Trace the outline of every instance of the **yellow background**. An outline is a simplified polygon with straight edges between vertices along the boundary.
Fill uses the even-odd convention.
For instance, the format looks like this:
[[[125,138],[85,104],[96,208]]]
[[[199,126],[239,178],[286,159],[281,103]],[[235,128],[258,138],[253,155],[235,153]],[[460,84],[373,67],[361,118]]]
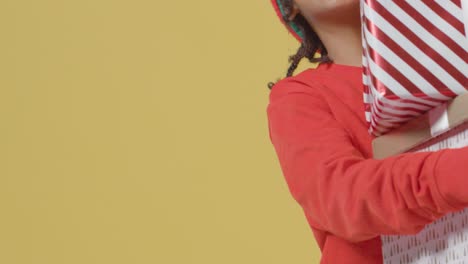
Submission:
[[[266,84],[283,76],[288,66],[287,57],[295,52],[299,43],[282,27],[268,1],[191,1],[97,0],[63,1],[1,0],[0,12],[0,263],[10,264],[101,263],[234,263],[318,263],[320,254],[302,211],[290,195],[268,136],[266,113],[269,91]],[[311,67],[303,62],[301,68]]]

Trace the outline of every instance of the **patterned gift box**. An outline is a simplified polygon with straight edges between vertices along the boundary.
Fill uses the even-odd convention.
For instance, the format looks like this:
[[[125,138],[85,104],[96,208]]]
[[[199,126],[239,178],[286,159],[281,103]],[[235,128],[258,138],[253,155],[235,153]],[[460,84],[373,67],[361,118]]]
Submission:
[[[406,152],[435,151],[448,148],[460,148],[468,146],[468,93],[457,97],[435,108],[397,128],[373,140],[373,151],[376,158],[380,159]],[[384,264],[438,264],[468,264],[468,207],[465,210],[448,214],[427,225],[417,234],[407,235],[381,235]]]
[[[372,143],[374,158],[381,159],[407,152],[434,151],[450,148],[462,148],[468,146],[468,92],[427,111],[422,115],[381,136],[374,138]],[[384,259],[383,264],[438,264],[468,264],[468,207],[465,210],[448,214],[424,227],[419,233],[410,235],[393,235],[387,234],[381,236],[382,244],[382,252]]]
[[[465,32],[466,16],[462,7],[462,0],[361,0],[362,35],[363,43],[363,75],[365,112],[370,134],[379,136],[391,130],[441,104],[467,91],[468,87],[468,42]]]

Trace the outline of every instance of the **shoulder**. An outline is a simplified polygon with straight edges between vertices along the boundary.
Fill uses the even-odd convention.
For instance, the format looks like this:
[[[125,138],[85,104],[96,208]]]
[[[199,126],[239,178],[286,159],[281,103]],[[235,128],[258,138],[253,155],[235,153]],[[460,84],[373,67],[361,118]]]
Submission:
[[[270,103],[283,99],[289,95],[305,95],[303,96],[311,95],[315,97],[322,97],[321,92],[322,94],[324,86],[320,79],[318,73],[315,69],[307,69],[294,76],[286,77],[280,80],[272,87],[270,91],[269,98]]]
[[[272,88],[270,91],[269,100],[267,107],[267,112],[280,112],[284,115],[294,116],[295,115],[303,115],[307,113],[316,112],[331,114],[332,112],[329,103],[326,86],[320,78],[317,78],[319,73],[314,71],[314,69],[307,69],[299,74],[279,80]]]

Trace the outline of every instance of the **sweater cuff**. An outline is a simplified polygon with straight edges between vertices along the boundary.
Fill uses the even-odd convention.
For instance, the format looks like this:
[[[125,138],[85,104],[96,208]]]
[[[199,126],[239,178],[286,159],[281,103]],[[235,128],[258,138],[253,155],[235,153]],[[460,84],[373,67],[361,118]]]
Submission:
[[[435,163],[434,174],[435,187],[441,199],[440,200],[445,208],[442,209],[449,212],[458,211],[468,206],[468,147],[462,147],[464,148],[452,149],[444,149],[437,152],[438,158]]]

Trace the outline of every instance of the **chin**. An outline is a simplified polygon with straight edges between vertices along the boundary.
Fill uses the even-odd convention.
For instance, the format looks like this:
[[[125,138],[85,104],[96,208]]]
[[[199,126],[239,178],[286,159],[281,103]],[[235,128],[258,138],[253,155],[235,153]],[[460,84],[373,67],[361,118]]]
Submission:
[[[322,14],[338,16],[338,15],[342,16],[346,16],[350,15],[354,13],[359,13],[360,4],[360,0],[323,0],[323,2],[326,2],[326,8],[324,8]]]
[[[360,0],[324,0],[324,2],[327,2],[331,4],[331,6],[335,6],[335,8],[346,7],[352,7],[352,6],[356,7],[356,6],[358,7],[360,3]]]
[[[350,17],[354,17],[359,16],[360,12],[360,0],[296,0],[296,4],[297,3],[302,13],[306,15],[307,20],[312,21],[321,20],[325,21],[327,20],[346,19]]]

